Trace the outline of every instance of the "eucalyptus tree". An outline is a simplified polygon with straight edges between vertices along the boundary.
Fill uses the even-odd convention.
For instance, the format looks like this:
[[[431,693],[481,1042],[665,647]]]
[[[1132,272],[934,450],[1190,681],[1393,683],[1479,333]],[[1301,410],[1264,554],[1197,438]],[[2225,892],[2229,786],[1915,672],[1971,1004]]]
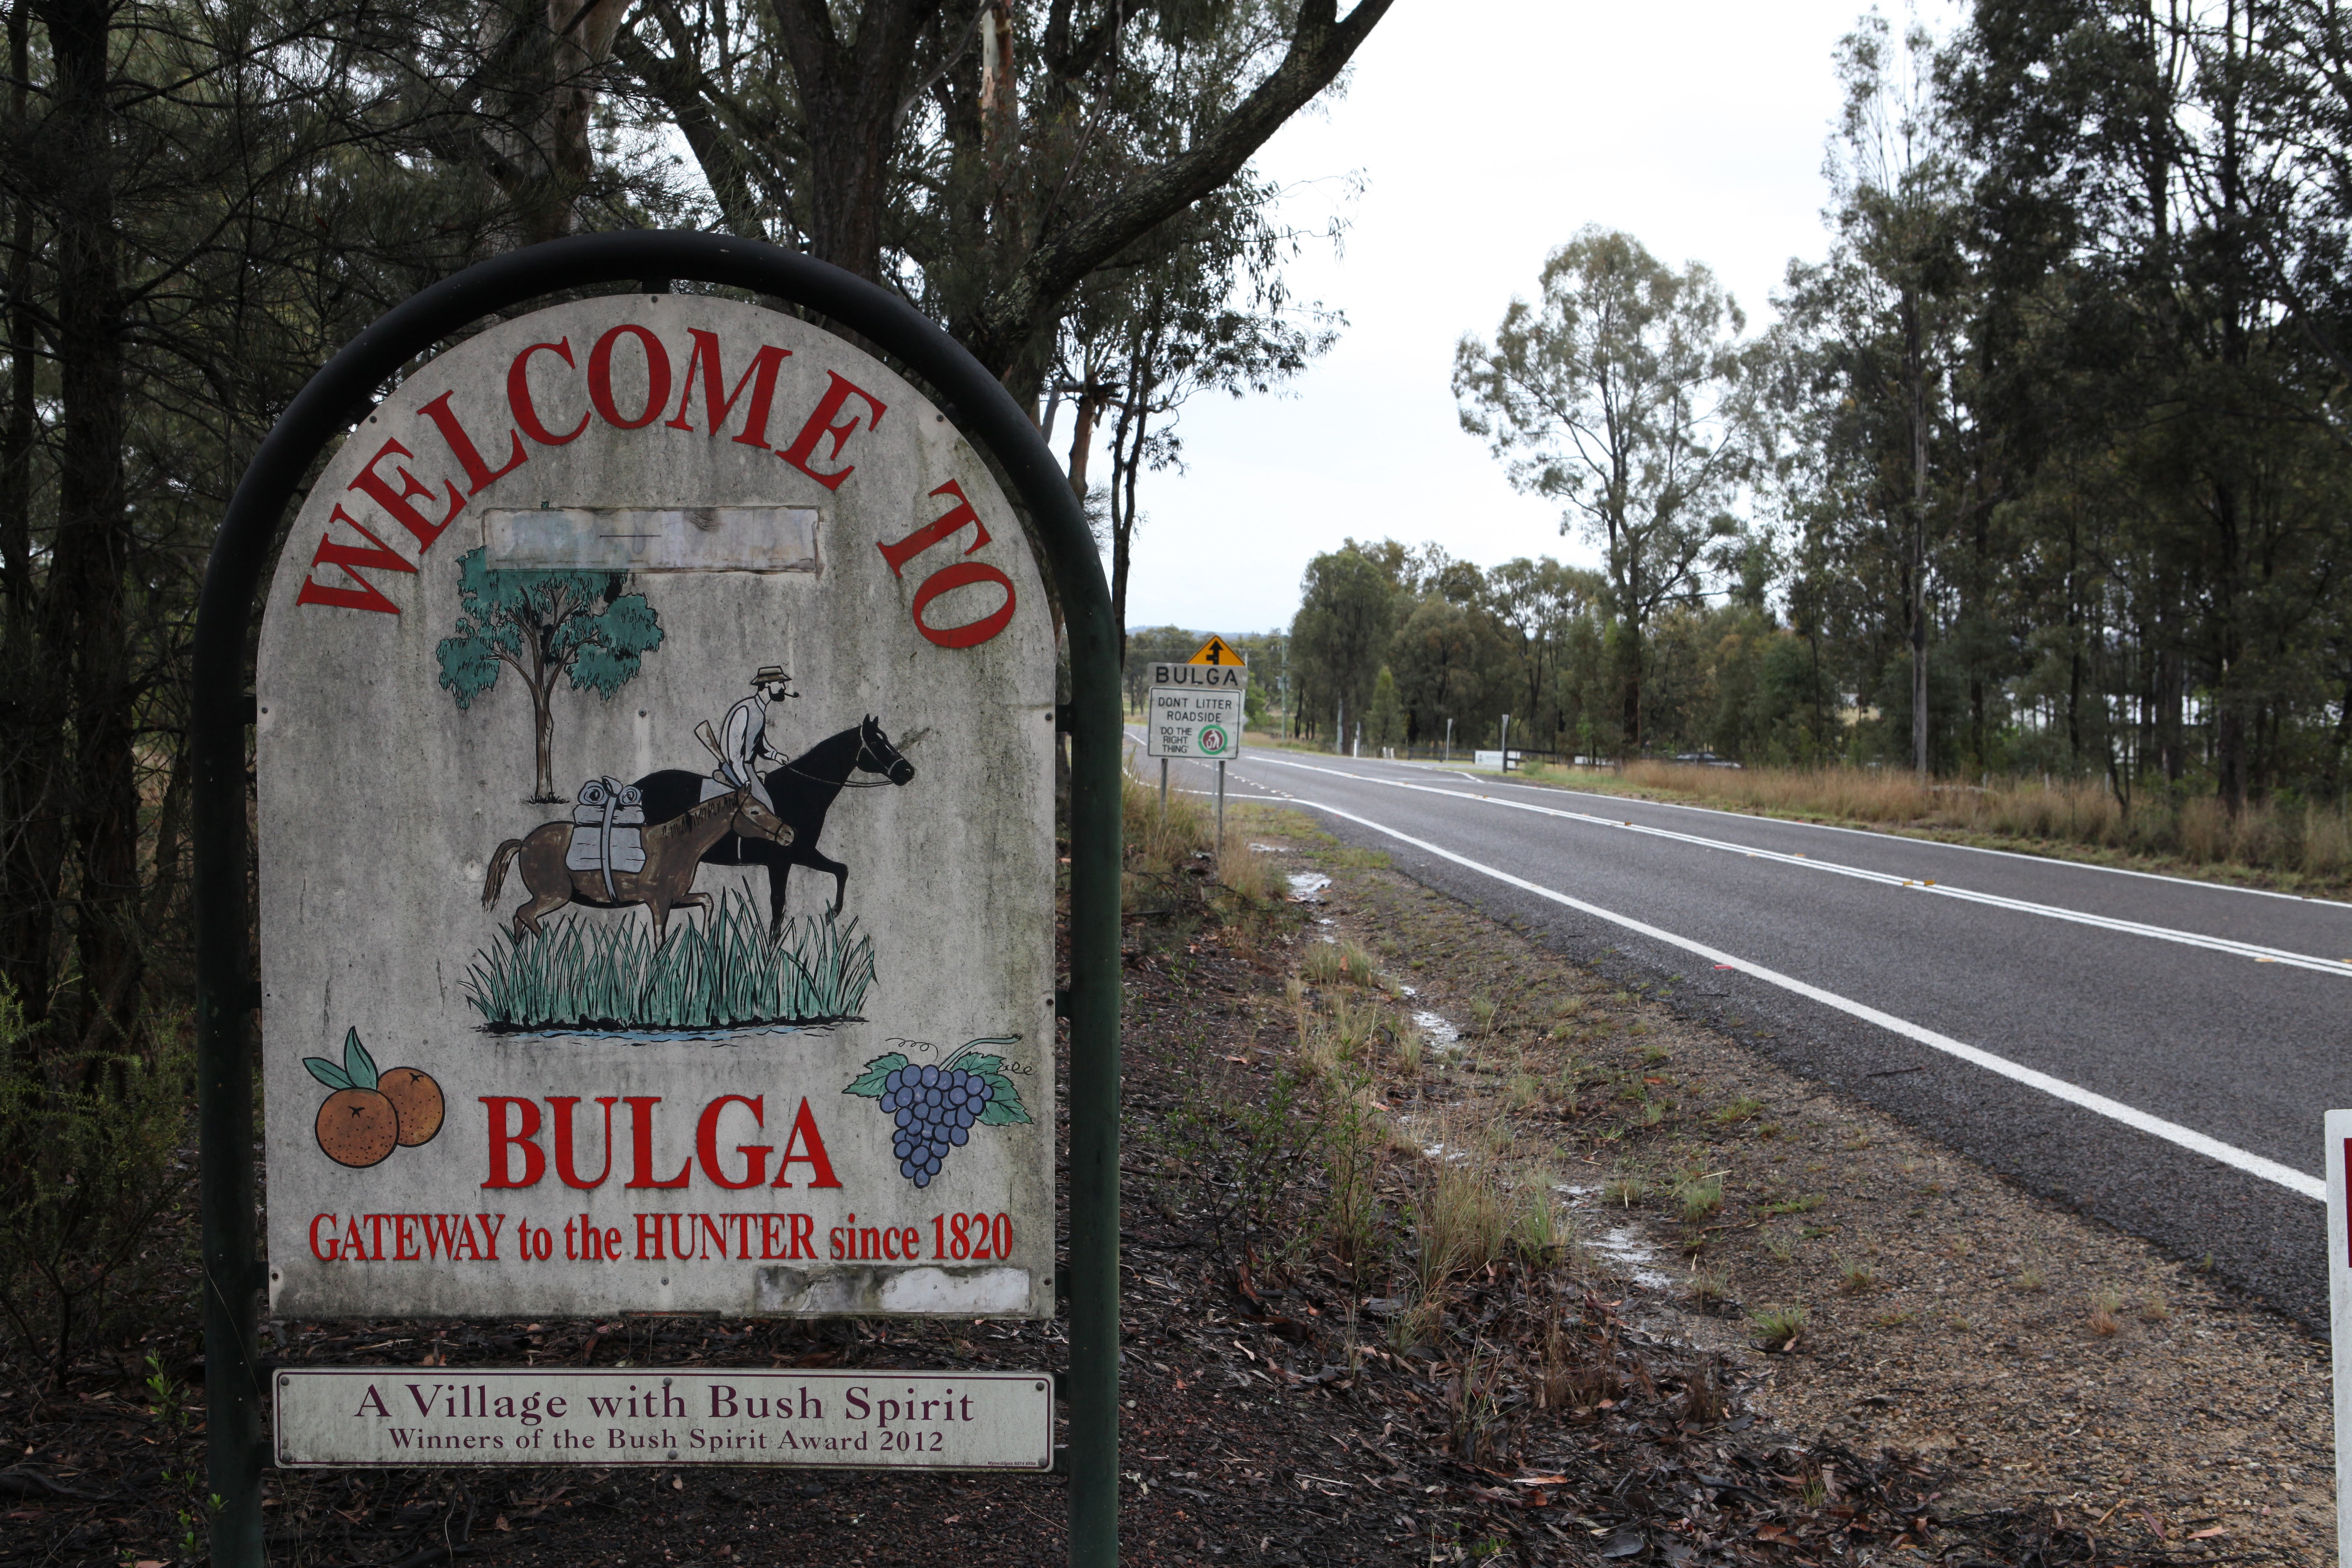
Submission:
[[[1885,19],[1874,12],[1840,43],[1836,63],[1845,101],[1827,166],[1837,202],[1838,250],[1819,277],[1796,272],[1797,290],[1836,295],[1829,309],[1870,318],[1874,331],[1848,332],[1841,372],[1852,395],[1893,414],[1901,446],[1874,488],[1874,511],[1901,544],[1900,567],[1910,676],[1911,751],[1914,769],[1924,777],[1929,770],[1928,653],[1931,545],[1937,526],[1933,456],[1940,426],[1948,424],[1958,321],[1952,303],[1967,281],[1958,243],[1962,174],[1942,123],[1942,105],[1934,82],[1935,39],[1915,22],[1897,41]]]
[[[731,231],[801,243],[814,256],[905,289],[1026,398],[1044,386],[1057,324],[1078,286],[1235,178],[1267,137],[1333,83],[1393,0],[1358,0],[1340,16],[1338,0],[982,0],[951,6],[938,0],[782,0],[772,6],[732,7],[724,0],[649,0],[614,39],[615,57],[685,137]]]
[[[1294,617],[1289,644],[1291,668],[1297,683],[1298,710],[1311,732],[1328,713],[1332,718],[1337,742],[1345,745],[1348,716],[1363,717],[1395,625],[1398,593],[1388,570],[1351,539],[1339,550],[1314,557],[1302,575],[1300,605]]]
[[[1279,268],[1289,240],[1268,218],[1261,192],[1237,184],[1163,226],[1127,269],[1101,274],[1080,288],[1060,332],[1072,377],[1055,383],[1075,393],[1078,416],[1072,441],[1070,478],[1084,497],[1090,425],[1087,401],[1108,402],[1110,474],[1103,498],[1114,615],[1123,627],[1139,510],[1138,487],[1141,471],[1182,467],[1182,442],[1176,417],[1186,404],[1202,393],[1267,394],[1296,375],[1337,339],[1337,315],[1291,302]]]
[[[2330,728],[2348,674],[2312,657],[2347,614],[2342,510],[2347,485],[2342,261],[2352,210],[2341,205],[2352,127],[2332,62],[2343,57],[2336,8],[2317,4],[2179,9],[2034,1],[1982,8],[1953,45],[1944,89],[1975,171],[1969,195],[1984,254],[2007,297],[2032,300],[2047,311],[2021,377],[2037,390],[2000,416],[2025,462],[2011,486],[2039,526],[2028,552],[2084,560],[2083,570],[2045,573],[2031,618],[2082,626],[2090,707],[2129,706],[2137,724],[2091,725],[2132,751],[2109,768],[2120,781],[2143,765],[2178,784],[2201,761],[2231,811],[2306,767],[2307,735]]]
[[[1670,269],[1629,235],[1589,226],[1549,258],[1540,276],[1541,301],[1513,300],[1490,342],[1467,335],[1457,345],[1453,384],[1464,428],[1486,439],[1516,489],[1563,501],[1562,533],[1580,527],[1603,549],[1610,610],[1625,630],[1620,689],[1624,744],[1643,744],[1643,652],[1646,626],[1662,606],[1700,598],[1719,545],[1740,531],[1732,510],[1756,468],[1758,447],[1753,403],[1754,357],[1742,339],[1745,318],[1703,264]]]

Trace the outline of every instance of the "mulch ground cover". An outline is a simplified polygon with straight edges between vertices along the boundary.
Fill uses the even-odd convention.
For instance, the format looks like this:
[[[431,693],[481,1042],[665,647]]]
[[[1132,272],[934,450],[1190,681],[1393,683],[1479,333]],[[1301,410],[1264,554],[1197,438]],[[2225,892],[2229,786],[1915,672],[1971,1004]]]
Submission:
[[[1559,1563],[1821,1564],[1885,1561],[2051,1564],[2122,1561],[2116,1550],[2043,1508],[1983,1510],[1947,1519],[1933,1468],[1882,1447],[1804,1437],[1759,1419],[1739,1359],[1652,1331],[1625,1289],[1569,1246],[1518,1251],[1475,1270],[1416,1309],[1391,1272],[1369,1278],[1326,1240],[1328,1106],[1299,1068],[1299,959],[1318,938],[1295,906],[1234,917],[1202,860],[1181,868],[1150,919],[1131,921],[1127,958],[1122,1552],[1133,1563]],[[545,1468],[271,1472],[268,1512],[273,1563],[415,1567],[452,1561],[524,1564],[1055,1564],[1066,1560],[1062,1479],[782,1468]],[[162,1565],[201,1562],[202,1372],[185,1328],[159,1332],[121,1359],[47,1379],[14,1365],[0,1404],[0,1563]],[[269,1364],[1035,1368],[1063,1364],[1057,1325],[873,1320],[784,1322],[635,1315],[599,1321],[493,1324],[390,1322],[278,1325],[264,1346]]]

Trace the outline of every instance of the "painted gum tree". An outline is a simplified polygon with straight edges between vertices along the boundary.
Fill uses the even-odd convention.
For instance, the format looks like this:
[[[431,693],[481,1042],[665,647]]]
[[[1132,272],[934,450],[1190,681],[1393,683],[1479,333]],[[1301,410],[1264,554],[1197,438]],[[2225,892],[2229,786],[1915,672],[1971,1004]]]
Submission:
[[[439,680],[462,710],[498,684],[502,666],[512,668],[530,691],[533,716],[535,802],[560,802],[551,776],[552,697],[560,679],[568,679],[572,688],[609,698],[637,674],[644,655],[659,647],[664,636],[656,613],[643,595],[630,591],[626,574],[614,573],[495,569],[487,564],[483,549],[476,548],[458,561],[458,597],[462,613],[455,634],[438,644]]]

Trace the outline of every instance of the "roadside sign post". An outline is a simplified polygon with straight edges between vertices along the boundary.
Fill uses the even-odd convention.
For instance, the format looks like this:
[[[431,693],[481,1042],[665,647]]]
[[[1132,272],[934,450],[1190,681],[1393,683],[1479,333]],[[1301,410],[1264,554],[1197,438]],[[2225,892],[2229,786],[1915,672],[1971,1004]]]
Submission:
[[[1246,705],[1247,665],[1242,654],[1213,635],[1186,663],[1153,663],[1146,709],[1147,754],[1160,760],[1162,811],[1166,808],[1169,760],[1184,759],[1214,763],[1217,857],[1222,858],[1225,812],[1225,766],[1241,749]]]
[[[817,261],[726,236],[646,232],[580,237],[508,254],[436,284],[372,326],[310,381],[254,458],[217,535],[198,611],[193,721],[202,1226],[212,1562],[231,1568],[265,1563],[258,1474],[265,1464],[753,1463],[1044,1469],[1057,1404],[1068,1418],[1072,1563],[1117,1562],[1119,704],[1115,641],[1098,556],[1059,467],[995,377],[902,300]],[[827,1373],[468,1368],[432,1411],[403,1409],[356,1367],[261,1374],[255,1339],[261,1291],[276,1314],[504,1318],[639,1311],[1044,1318],[1069,1299],[1069,1374]],[[1052,602],[1060,607],[1071,671],[1070,987],[1055,988]],[[1054,1034],[1070,1020],[1068,1266],[1054,1269]],[[254,1011],[266,1020],[269,1250],[256,1252]],[[260,981],[247,948],[246,727],[254,726],[258,787]],[[793,303],[803,317],[645,279],[705,283]],[[267,597],[252,697],[243,660],[257,597]],[[885,1377],[935,1395],[884,1414]],[[523,642],[570,652],[546,668],[505,657]],[[702,1450],[673,1447],[690,1411]]]

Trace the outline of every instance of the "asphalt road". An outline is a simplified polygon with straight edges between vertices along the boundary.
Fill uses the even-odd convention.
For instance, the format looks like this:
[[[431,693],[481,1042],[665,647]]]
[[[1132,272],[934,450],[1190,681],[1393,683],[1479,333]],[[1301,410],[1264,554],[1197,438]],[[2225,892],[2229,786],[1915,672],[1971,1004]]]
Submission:
[[[1424,766],[1261,751],[1231,766],[1228,794],[1308,807],[1343,841],[1389,851],[1398,868],[1625,981],[1661,984],[1675,1008],[1725,1029],[1781,1064],[1882,1108],[2028,1188],[2200,1262],[2316,1329],[2326,1323],[2322,1115],[2352,1103],[2352,906],[1924,842],[1512,783]],[[1206,788],[1208,767],[1177,763],[1177,787]]]

